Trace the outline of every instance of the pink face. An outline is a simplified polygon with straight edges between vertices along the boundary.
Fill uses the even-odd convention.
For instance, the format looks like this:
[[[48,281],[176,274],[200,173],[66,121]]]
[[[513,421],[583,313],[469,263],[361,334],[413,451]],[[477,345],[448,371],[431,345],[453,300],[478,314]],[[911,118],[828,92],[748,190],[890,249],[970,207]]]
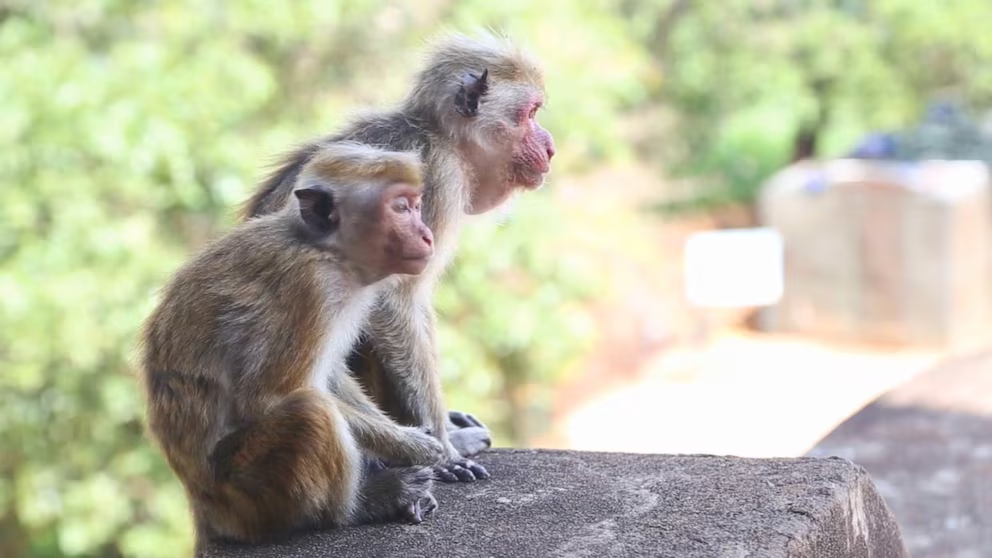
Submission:
[[[537,122],[537,113],[543,103],[543,98],[535,97],[532,101],[522,106],[517,116],[517,122],[521,135],[515,146],[511,162],[510,179],[513,185],[520,186],[530,189],[536,188],[542,184],[545,176],[550,170],[550,162],[555,153],[554,143],[551,134]]]
[[[431,230],[423,223],[421,215],[421,193],[408,184],[396,183],[385,189],[382,199],[381,219],[387,227],[386,240],[383,253],[388,263],[382,267],[389,272],[394,273],[415,275],[424,271],[433,255],[433,236]]]

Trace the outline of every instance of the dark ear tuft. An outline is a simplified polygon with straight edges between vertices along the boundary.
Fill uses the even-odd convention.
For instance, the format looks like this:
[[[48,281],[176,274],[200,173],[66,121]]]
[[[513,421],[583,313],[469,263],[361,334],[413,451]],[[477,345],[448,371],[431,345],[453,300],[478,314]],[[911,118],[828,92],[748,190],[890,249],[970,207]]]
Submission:
[[[326,186],[316,185],[309,187],[295,190],[294,193],[299,201],[300,216],[307,225],[320,232],[325,233],[332,232],[337,224],[336,216],[333,211],[334,207],[333,193]]]
[[[488,69],[484,69],[480,77],[473,73],[469,73],[463,80],[455,96],[455,108],[458,113],[465,117],[473,117],[477,115],[478,107],[481,99],[488,91]]]

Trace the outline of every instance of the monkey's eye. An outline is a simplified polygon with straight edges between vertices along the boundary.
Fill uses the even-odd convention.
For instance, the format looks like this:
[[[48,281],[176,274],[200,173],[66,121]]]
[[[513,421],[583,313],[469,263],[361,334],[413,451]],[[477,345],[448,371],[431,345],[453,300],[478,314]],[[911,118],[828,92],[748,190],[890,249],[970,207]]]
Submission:
[[[398,212],[409,212],[411,209],[411,205],[410,200],[406,197],[398,197],[393,204],[394,209]]]
[[[528,117],[532,120],[535,119],[538,111],[543,107],[543,101],[538,101],[533,104]]]

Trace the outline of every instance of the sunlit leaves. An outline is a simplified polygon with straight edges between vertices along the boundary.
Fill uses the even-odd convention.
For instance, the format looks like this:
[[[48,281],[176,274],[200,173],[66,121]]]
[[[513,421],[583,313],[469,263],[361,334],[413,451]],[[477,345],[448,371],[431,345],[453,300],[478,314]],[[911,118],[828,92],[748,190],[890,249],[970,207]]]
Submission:
[[[948,95],[985,107],[992,99],[992,71],[981,61],[992,58],[992,40],[983,26],[992,16],[992,4],[976,0],[931,3],[891,0],[876,2],[811,0],[800,2],[786,0],[705,2],[625,2],[625,8],[637,21],[634,25],[663,66],[665,82],[657,97],[671,108],[677,122],[674,131],[682,141],[666,144],[659,150],[670,171],[695,179],[700,189],[689,198],[714,203],[750,200],[769,174],[791,159],[799,130],[817,129],[819,155],[830,156],[844,154],[861,135],[871,130],[902,128],[919,117],[923,106],[935,95]]]

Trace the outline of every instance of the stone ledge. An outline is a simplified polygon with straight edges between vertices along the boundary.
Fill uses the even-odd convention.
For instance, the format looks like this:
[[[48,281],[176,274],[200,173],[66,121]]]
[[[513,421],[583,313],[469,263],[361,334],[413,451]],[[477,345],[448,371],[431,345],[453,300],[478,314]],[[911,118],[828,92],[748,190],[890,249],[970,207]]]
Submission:
[[[493,475],[493,479],[460,485],[440,485],[436,492],[440,507],[436,515],[419,526],[393,524],[357,527],[302,535],[284,543],[260,547],[218,546],[206,549],[209,558],[342,556],[375,558],[396,556],[465,557],[541,557],[618,556],[810,558],[846,557],[906,558],[907,554],[896,522],[863,468],[840,458],[755,459],[709,456],[680,456],[506,449],[490,451],[479,457]]]
[[[844,422],[809,452],[812,456],[838,455],[855,460],[868,471],[898,520],[907,547],[915,558],[974,557],[992,557],[992,391],[992,350],[950,359],[887,393]]]

